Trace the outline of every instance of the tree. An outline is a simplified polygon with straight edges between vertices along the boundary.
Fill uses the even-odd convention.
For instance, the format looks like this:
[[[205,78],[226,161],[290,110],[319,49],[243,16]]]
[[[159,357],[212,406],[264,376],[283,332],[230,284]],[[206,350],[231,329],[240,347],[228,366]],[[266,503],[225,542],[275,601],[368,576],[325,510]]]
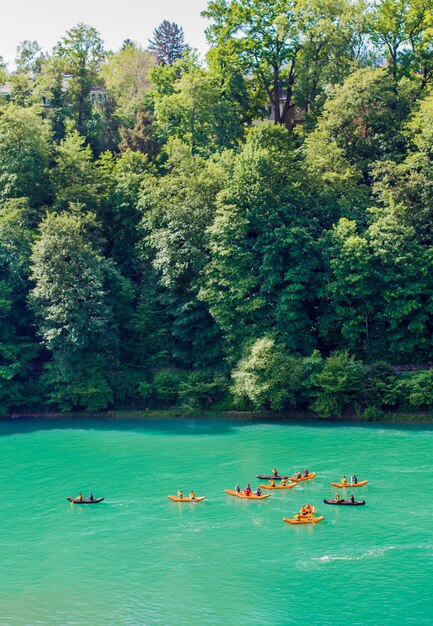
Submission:
[[[347,352],[342,352],[334,352],[326,361],[321,371],[317,373],[313,380],[316,390],[315,394],[316,398],[311,407],[315,412],[324,417],[340,417],[344,409],[356,409],[360,406],[362,385],[364,370],[363,363]]]
[[[16,57],[15,61],[17,72],[25,72],[33,79],[38,73],[40,73],[44,58],[42,50],[37,41],[23,40],[17,47]]]
[[[376,269],[369,243],[365,237],[358,232],[356,223],[343,218],[325,237],[323,249],[325,271],[322,289],[323,304],[320,319],[320,329],[327,345],[337,345],[341,348],[347,348],[353,352],[369,356],[371,349],[379,351],[378,346],[374,345],[380,337],[376,327],[377,321],[380,274]]]
[[[33,207],[40,206],[50,198],[51,192],[48,176],[48,167],[50,152],[50,134],[49,127],[41,119],[34,109],[30,108],[25,109],[10,104],[0,109],[0,202],[10,198],[27,197]]]
[[[278,345],[272,337],[262,337],[255,342],[248,351],[246,355],[238,364],[231,375],[234,381],[232,391],[239,400],[248,399],[255,409],[269,408],[273,410],[280,410],[294,404],[296,393],[300,387],[302,376],[302,368],[301,361],[291,356],[285,351],[283,346]]]
[[[177,59],[181,58],[183,53],[187,47],[184,42],[184,33],[182,28],[174,22],[170,22],[165,20],[153,31],[153,39],[149,41],[149,50],[157,59],[158,63],[165,65],[172,65]]]
[[[369,182],[369,173],[372,162],[400,155],[403,151],[405,145],[402,129],[403,124],[409,112],[409,108],[403,95],[396,94],[391,77],[384,68],[362,69],[355,72],[340,86],[336,87],[334,94],[326,103],[319,119],[317,127],[311,134],[307,141],[311,166],[320,169],[325,162],[325,173],[328,153],[337,154],[335,173],[332,169],[332,175],[341,178],[356,178],[356,174],[349,166],[353,166]],[[342,159],[348,160],[347,166]],[[342,164],[341,173],[337,172]]]
[[[301,190],[295,163],[296,153],[290,137],[283,128],[265,125],[255,128],[248,136],[246,144],[235,160],[233,173],[224,192],[219,195],[215,220],[210,229],[210,260],[205,269],[205,279],[199,296],[208,303],[212,314],[224,332],[232,357],[236,358],[243,343],[269,333],[275,334],[281,343],[285,342],[290,351],[309,350],[314,343],[314,322],[312,318],[316,293],[317,251],[314,241],[314,222],[308,212],[308,202]]]
[[[116,308],[123,310],[124,303],[131,297],[128,285],[109,260],[103,258],[100,251],[101,241],[94,215],[90,213],[84,215],[76,209],[69,214],[49,214],[41,224],[39,240],[35,243],[32,256],[32,278],[35,285],[30,295],[30,303],[36,315],[39,334],[53,358],[47,365],[44,379],[50,401],[65,411],[78,405],[92,411],[107,407],[113,401],[115,373],[119,366],[119,327]]]
[[[209,313],[207,304],[197,299],[203,269],[208,259],[208,229],[214,218],[216,196],[223,187],[227,174],[223,163],[208,162],[196,155],[192,155],[189,147],[177,141],[173,141],[169,148],[168,173],[163,177],[149,176],[140,199],[140,207],[143,213],[142,225],[144,240],[142,248],[143,260],[150,261],[157,273],[163,290],[160,299],[171,319],[171,329],[173,340],[172,353],[176,361],[186,365],[205,365],[216,362],[220,356],[221,338],[217,328]]]
[[[386,58],[394,81],[396,81],[403,76],[418,75],[422,89],[431,81],[433,73],[433,61],[432,46],[433,40],[431,6],[428,0],[383,0],[377,2],[371,17],[371,38]]]
[[[115,100],[117,108],[117,113],[123,125],[129,128],[134,125],[135,117],[138,111],[144,106],[146,96],[152,88],[149,74],[151,69],[155,64],[155,57],[149,52],[134,44],[130,43],[119,51],[108,58],[102,70],[102,74],[108,91]]]
[[[175,83],[175,93],[160,96],[155,98],[155,109],[156,127],[161,137],[165,142],[172,137],[178,138],[189,145],[194,153],[208,155],[215,151],[220,151],[226,148],[234,147],[242,137],[244,132],[242,116],[237,105],[226,98],[219,85],[210,73],[197,67],[184,75]]]
[[[355,60],[359,38],[359,21],[355,16],[360,15],[361,5],[344,0],[320,2],[313,0],[280,0],[270,3],[266,0],[234,0],[229,3],[224,0],[212,0],[202,15],[213,22],[207,30],[208,41],[214,46],[221,49],[227,65],[237,69],[250,76],[251,89],[261,91],[264,97],[263,104],[268,100],[272,105],[275,117],[275,123],[290,126],[290,113],[296,102],[308,108],[313,107],[325,81],[329,79],[333,68],[332,78],[341,79],[341,75],[348,70],[348,59]]]
[[[51,171],[51,176],[55,193],[55,200],[54,204],[56,209],[66,209],[70,203],[79,203],[90,209],[95,209],[98,203],[98,175],[90,146],[86,144],[85,138],[75,130],[70,132],[56,147],[54,156],[55,166]]]
[[[78,131],[85,136],[87,129],[87,124],[91,116],[91,106],[90,95],[91,87],[97,85],[100,81],[99,75],[105,56],[103,42],[97,30],[81,23],[71,29],[67,33],[54,48],[54,55],[63,61],[63,72],[68,75],[67,82],[68,98],[73,109]]]
[[[29,287],[29,260],[33,236],[31,231],[32,221],[32,212],[25,200],[7,200],[0,211],[0,414],[5,415],[10,409],[29,405],[33,402],[37,402],[40,398],[36,392],[36,385],[32,384],[34,377],[34,363],[41,350],[33,331],[33,318],[26,305],[26,300]]]

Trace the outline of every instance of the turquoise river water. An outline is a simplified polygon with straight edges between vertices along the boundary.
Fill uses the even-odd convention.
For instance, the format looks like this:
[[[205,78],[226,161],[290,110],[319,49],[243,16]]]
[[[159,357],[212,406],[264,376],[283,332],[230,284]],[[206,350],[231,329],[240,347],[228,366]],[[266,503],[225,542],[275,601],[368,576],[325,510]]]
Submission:
[[[207,625],[374,625],[433,624],[433,430],[426,427],[393,427],[320,423],[288,424],[192,420],[126,421],[26,421],[0,422],[0,474],[1,478],[0,533],[2,545],[0,564],[0,625]],[[276,493],[264,501],[242,501],[223,492],[237,483],[257,485],[256,473],[268,473],[275,466],[283,473],[306,467],[317,472],[316,479]],[[367,501],[366,507],[331,507],[322,503],[337,492],[329,483],[353,472],[370,483],[356,491],[356,496]],[[315,526],[292,526],[281,521],[309,500],[326,519]],[[166,498],[181,488],[207,497],[201,504],[175,504]],[[70,505],[65,497],[90,491],[107,499],[101,504],[90,506]]]

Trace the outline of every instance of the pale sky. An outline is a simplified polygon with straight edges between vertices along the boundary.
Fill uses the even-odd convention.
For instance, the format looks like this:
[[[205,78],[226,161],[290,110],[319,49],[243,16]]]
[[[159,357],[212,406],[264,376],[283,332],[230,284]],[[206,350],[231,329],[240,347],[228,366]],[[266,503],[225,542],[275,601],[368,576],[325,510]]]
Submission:
[[[127,37],[146,46],[155,28],[165,19],[176,22],[184,28],[186,42],[204,54],[207,48],[204,32],[207,23],[199,14],[207,5],[207,0],[0,0],[2,7],[2,16],[0,24],[0,54],[11,67],[16,54],[16,47],[23,40],[36,40],[45,52],[49,52],[66,31],[80,22],[93,26],[100,32],[107,49],[117,50]]]

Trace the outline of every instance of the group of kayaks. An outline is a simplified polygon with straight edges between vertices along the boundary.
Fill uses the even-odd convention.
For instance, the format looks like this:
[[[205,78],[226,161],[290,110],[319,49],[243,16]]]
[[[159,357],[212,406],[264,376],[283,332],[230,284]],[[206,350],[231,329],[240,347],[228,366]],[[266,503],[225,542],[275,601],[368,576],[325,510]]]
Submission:
[[[226,489],[225,492],[231,496],[249,500],[263,500],[269,498],[272,494],[262,494],[260,490],[282,490],[294,488],[298,483],[311,480],[315,478],[316,472],[308,472],[306,469],[304,475],[288,476],[279,475],[275,470],[272,475],[258,474],[257,478],[264,480],[269,480],[270,484],[261,484],[256,492],[252,491],[249,485],[245,490],[241,490],[238,485],[235,489]],[[324,516],[316,516],[316,508],[306,504],[293,518],[283,518],[283,521],[294,525],[307,524],[315,524],[323,520]],[[341,499],[337,493],[336,499],[323,499],[324,504],[340,506],[360,506],[365,505],[365,501],[356,501],[352,495],[350,499]],[[344,488],[361,487],[367,484],[367,480],[352,482],[332,482],[331,485],[338,488]],[[181,497],[168,495],[168,498],[175,502],[185,502],[194,503],[205,500],[205,496],[197,497]],[[276,481],[282,481],[282,484],[276,484]]]
[[[271,494],[262,494],[261,490],[287,490],[295,487],[298,483],[311,480],[315,478],[316,472],[308,472],[306,469],[304,475],[288,476],[279,476],[275,469],[272,475],[259,474],[257,477],[263,480],[269,480],[270,484],[261,484],[255,493],[249,486],[243,491],[238,485],[235,489],[226,489],[225,492],[231,496],[249,500],[263,500],[271,497]],[[315,524],[323,520],[324,516],[316,516],[316,508],[309,505],[304,505],[299,513],[292,518],[283,518],[283,521],[294,525],[307,524]],[[361,506],[365,505],[365,500],[359,501],[355,500],[353,495],[348,499],[341,499],[337,493],[336,499],[323,499],[324,504],[339,506]],[[206,499],[206,495],[197,497],[193,491],[189,497],[185,497],[180,490],[177,496],[169,495],[168,497],[171,501],[179,503],[198,503]],[[83,498],[81,494],[78,498],[68,497],[67,500],[74,504],[86,505],[89,504],[96,504],[102,502],[104,497],[94,498],[92,494],[90,498]],[[357,481],[355,482],[331,482],[331,486],[341,489],[344,488],[354,488],[361,487],[367,484],[369,480]],[[276,481],[282,481],[282,484],[276,484]]]

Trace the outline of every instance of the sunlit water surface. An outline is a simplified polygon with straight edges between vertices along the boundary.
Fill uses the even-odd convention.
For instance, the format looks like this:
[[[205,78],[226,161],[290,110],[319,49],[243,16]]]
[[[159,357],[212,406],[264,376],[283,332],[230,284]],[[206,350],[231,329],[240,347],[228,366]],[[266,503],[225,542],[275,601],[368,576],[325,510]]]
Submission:
[[[249,625],[372,625],[433,624],[433,528],[432,463],[433,431],[425,427],[413,428],[320,424],[272,424],[199,421],[35,421],[0,422],[0,458],[1,496],[0,625],[183,625],[196,624]],[[284,492],[275,492],[264,502],[248,502],[228,496],[223,490],[249,481],[257,486],[256,473],[269,472],[275,465],[282,473],[306,467],[317,472],[317,479]],[[367,502],[366,507],[338,508],[322,504],[335,493],[329,482],[353,472],[371,482],[355,493]],[[306,500],[314,504],[326,520],[314,526],[292,526],[282,522],[283,516],[291,516]],[[68,504],[65,497],[90,490],[107,498],[102,504],[87,507]],[[206,496],[204,503],[180,505],[166,499],[180,488]]]

